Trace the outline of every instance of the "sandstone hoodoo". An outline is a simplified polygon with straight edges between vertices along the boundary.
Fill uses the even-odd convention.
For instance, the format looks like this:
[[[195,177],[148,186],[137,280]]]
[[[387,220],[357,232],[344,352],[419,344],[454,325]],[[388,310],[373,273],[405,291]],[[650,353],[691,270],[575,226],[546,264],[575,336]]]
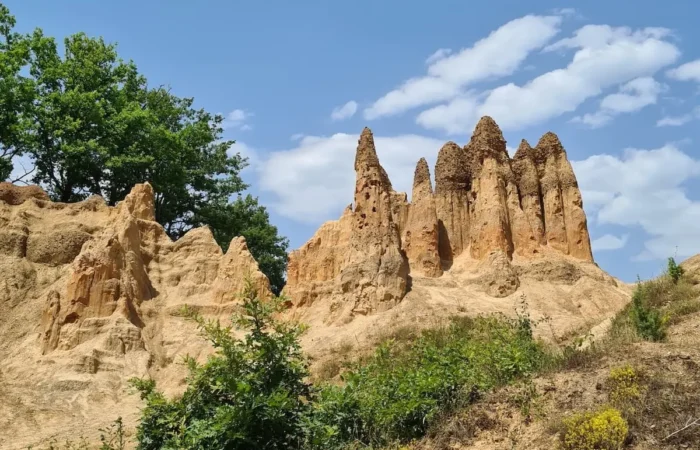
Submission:
[[[564,149],[554,133],[546,133],[534,149],[524,140],[511,160],[501,130],[491,117],[485,116],[478,123],[469,143],[462,147],[453,142],[446,143],[439,152],[435,169],[435,189],[434,193],[426,160],[422,158],[416,165],[411,204],[406,203],[406,194],[394,192],[387,174],[379,162],[371,131],[365,128],[359,140],[355,162],[356,182],[354,202],[339,221],[326,223],[304,246],[290,255],[287,291],[296,307],[304,307],[320,297],[326,298],[332,312],[328,320],[381,311],[402,300],[415,278],[435,278],[449,272],[457,259],[475,261],[475,272],[481,272],[486,292],[497,297],[511,295],[520,285],[512,263],[543,258],[570,258],[575,261],[593,262],[590,241],[579,188]]]
[[[192,229],[176,242],[170,239],[161,225],[155,221],[153,188],[147,183],[135,186],[127,197],[115,207],[110,207],[98,196],[73,204],[55,203],[38,187],[20,187],[2,182],[0,189],[0,357],[4,364],[0,372],[0,430],[0,448],[6,448],[8,438],[22,449],[40,439],[68,432],[79,422],[84,430],[97,430],[120,415],[132,422],[138,413],[139,399],[128,394],[127,381],[131,376],[152,377],[168,392],[180,389],[186,369],[180,362],[184,355],[201,356],[212,350],[209,344],[199,336],[195,327],[180,315],[181,306],[187,305],[208,317],[226,320],[237,306],[246,276],[257,286],[262,296],[270,295],[269,282],[249,252],[244,237],[235,237],[224,255],[208,227]]]

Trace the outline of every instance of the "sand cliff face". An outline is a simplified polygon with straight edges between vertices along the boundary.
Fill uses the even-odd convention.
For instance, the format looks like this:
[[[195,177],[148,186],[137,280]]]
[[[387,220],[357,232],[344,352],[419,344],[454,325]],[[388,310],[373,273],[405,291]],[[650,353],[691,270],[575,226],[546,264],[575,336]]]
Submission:
[[[433,192],[428,165],[423,158],[418,163],[415,172],[411,204],[406,203],[404,194],[394,192],[387,174],[380,164],[370,130],[365,129],[359,141],[355,166],[356,185],[354,202],[339,221],[325,224],[307,244],[290,255],[290,274],[286,290],[297,306],[308,305],[307,298],[319,298],[321,291],[336,313],[329,318],[344,317],[343,322],[356,313],[366,314],[380,311],[398,303],[408,291],[413,276],[439,277],[462,255],[488,265],[497,260],[508,274],[512,259],[538,259],[545,254],[567,256],[586,262],[593,262],[586,220],[576,179],[563,147],[554,133],[545,134],[534,150],[524,140],[513,159],[509,157],[501,131],[492,118],[484,116],[477,125],[469,143],[464,148],[450,141],[440,149],[435,169],[436,188]],[[520,282],[513,274],[502,285],[485,289],[497,297],[513,294]],[[328,230],[334,230],[334,239],[327,239]]]
[[[5,406],[0,409],[0,448],[19,448],[72,430],[79,422],[89,434],[121,415],[133,420],[138,410],[139,399],[127,393],[126,380],[131,376],[152,376],[168,392],[180,390],[184,368],[178,360],[186,354],[198,356],[211,350],[191,324],[179,316],[180,307],[187,304],[209,317],[225,319],[235,308],[247,274],[263,296],[270,295],[268,280],[259,270],[242,237],[234,238],[225,255],[207,228],[194,229],[174,243],[155,220],[152,188],[149,184],[137,185],[116,208],[109,208],[99,196],[74,204],[52,203],[41,189],[0,183],[0,358],[0,402]]]

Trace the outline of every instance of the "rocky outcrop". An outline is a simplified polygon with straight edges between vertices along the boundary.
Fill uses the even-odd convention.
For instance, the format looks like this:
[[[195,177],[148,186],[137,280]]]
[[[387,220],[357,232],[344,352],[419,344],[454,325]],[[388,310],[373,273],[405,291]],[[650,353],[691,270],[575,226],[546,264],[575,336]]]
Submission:
[[[428,277],[438,277],[443,273],[439,251],[439,229],[435,203],[429,169],[426,159],[421,158],[416,167],[413,184],[412,197],[406,225],[402,235],[402,246],[410,265],[411,274],[421,274]]]
[[[485,116],[478,123],[469,143],[464,148],[450,141],[440,149],[435,169],[435,193],[432,188],[428,166],[424,158],[417,162],[411,204],[407,202],[405,194],[394,192],[389,177],[379,162],[371,132],[366,128],[360,137],[355,164],[357,178],[353,208],[347,208],[340,221],[325,223],[314,237],[299,250],[290,254],[288,283],[285,291],[295,307],[308,306],[323,296],[333,311],[345,311],[344,317],[381,311],[398,303],[410,287],[413,277],[440,277],[459,258],[470,258],[481,263],[475,269],[480,275],[475,280],[490,296],[501,297],[512,295],[520,285],[516,271],[510,266],[514,258],[534,259],[547,255],[570,256],[583,261],[592,261],[589,237],[579,189],[562,145],[553,133],[545,134],[534,150],[524,140],[513,158],[509,157],[501,130],[492,118]]]
[[[236,303],[247,276],[263,297],[270,294],[269,281],[259,270],[242,237],[234,238],[226,254],[222,252],[208,227],[192,230],[174,243],[155,220],[154,191],[148,183],[135,186],[127,197],[114,208],[108,208],[101,199],[94,197],[76,204],[52,203],[39,187],[18,187],[3,183],[0,187],[0,222],[4,225],[0,237],[0,254],[18,261],[10,266],[37,271],[55,270],[66,275],[59,275],[60,283],[49,286],[45,292],[37,291],[37,298],[43,298],[41,352],[46,355],[58,349],[68,351],[94,339],[114,344],[128,338],[131,343],[117,346],[144,349],[147,339],[140,334],[152,319],[141,311],[144,302],[156,301],[162,304],[172,295],[180,306],[183,299],[220,310],[221,304]],[[6,279],[11,280],[14,274],[8,273]],[[21,296],[17,291],[11,297]],[[115,348],[102,348],[109,352]]]
[[[540,139],[534,152],[536,164],[540,178],[547,241],[549,245],[564,253],[569,254],[579,259],[592,260],[592,254],[585,213],[583,209],[581,194],[571,165],[562,144],[554,133],[548,132]]]
[[[388,309],[402,299],[406,292],[409,267],[405,256],[401,249],[401,242],[399,226],[394,220],[395,214],[392,201],[400,198],[395,193],[384,169],[379,162],[376,152],[373,136],[369,129],[365,128],[359,140],[355,161],[356,178],[352,227],[346,260],[340,274],[340,281],[343,294],[351,293],[353,301],[352,313],[366,313]]]
[[[533,155],[534,151],[526,140],[522,140],[512,160],[512,168],[516,178],[516,182],[519,190],[521,207],[526,216],[535,237],[540,245],[546,245],[543,211],[542,206],[542,196],[538,172],[534,162]]]
[[[468,247],[470,222],[469,213],[469,192],[471,188],[471,176],[467,159],[466,152],[454,142],[448,142],[439,150],[435,171],[436,186],[435,191],[436,214],[438,218],[439,234],[439,249],[441,258],[449,265],[455,256],[461,254],[464,249]]]
[[[1,201],[14,206],[19,205],[31,198],[43,201],[48,201],[49,197],[43,189],[36,185],[24,186],[17,186],[7,182],[0,182],[0,201]]]

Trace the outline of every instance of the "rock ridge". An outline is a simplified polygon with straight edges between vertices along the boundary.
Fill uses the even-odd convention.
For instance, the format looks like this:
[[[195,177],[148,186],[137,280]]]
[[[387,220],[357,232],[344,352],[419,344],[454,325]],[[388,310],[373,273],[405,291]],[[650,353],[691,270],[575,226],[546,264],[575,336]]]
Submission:
[[[517,275],[509,266],[516,259],[535,259],[547,256],[568,257],[585,262],[593,262],[586,219],[576,178],[563,146],[555,133],[546,132],[533,149],[524,139],[511,159],[508,154],[504,137],[497,123],[488,115],[479,120],[469,141],[463,148],[450,140],[439,150],[435,167],[435,187],[433,191],[428,163],[423,157],[416,164],[411,203],[407,202],[405,194],[395,192],[386,172],[380,164],[371,130],[364,128],[359,139],[355,161],[356,181],[354,201],[339,220],[326,223],[304,246],[290,254],[288,283],[285,291],[297,307],[310,305],[310,299],[329,298],[332,310],[343,312],[330,315],[329,321],[348,321],[355,315],[377,312],[397,304],[410,289],[413,277],[436,278],[449,271],[457,258],[462,257],[480,261],[479,271],[507,273],[506,277],[481,276],[488,281],[487,292],[496,297],[508,296],[518,289]]]

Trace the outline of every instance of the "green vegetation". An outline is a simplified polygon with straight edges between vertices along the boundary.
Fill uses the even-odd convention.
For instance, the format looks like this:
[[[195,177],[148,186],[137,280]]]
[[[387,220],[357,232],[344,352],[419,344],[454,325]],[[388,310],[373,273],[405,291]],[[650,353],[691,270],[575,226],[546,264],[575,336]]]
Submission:
[[[173,400],[166,399],[151,380],[131,380],[147,403],[137,432],[140,449],[248,449],[253,448],[278,449],[299,448],[303,444],[309,412],[309,402],[312,395],[311,386],[304,381],[309,374],[297,340],[302,328],[275,321],[271,316],[282,308],[279,297],[264,302],[258,298],[256,290],[249,281],[243,295],[243,312],[235,317],[235,324],[249,333],[242,339],[235,338],[230,327],[222,327],[219,322],[207,321],[191,311],[184,311],[185,315],[196,321],[205,336],[218,351],[201,366],[190,357],[185,361],[189,367],[188,388],[182,396]]]
[[[152,88],[133,62],[120,59],[114,45],[78,32],[64,40],[64,54],[59,54],[57,42],[39,29],[25,36],[14,32],[15,19],[4,5],[0,5],[0,101],[3,106],[0,112],[0,181],[9,178],[17,157],[24,155],[32,160],[35,169],[11,181],[30,181],[42,185],[54,200],[64,202],[79,201],[91,195],[101,195],[111,206],[122,200],[136,183],[150,182],[154,188],[156,218],[173,238],[178,238],[193,227],[209,224],[218,243],[226,250],[232,237],[240,235],[246,237],[249,249],[270,281],[275,293],[283,288],[288,243],[269,222],[268,214],[255,197],[239,195],[248,187],[239,175],[248,160],[231,151],[234,141],[222,139],[224,117],[193,108],[194,99],[176,97],[165,87]]]
[[[700,310],[700,303],[697,299],[697,294],[690,283],[685,278],[683,268],[677,265],[673,258],[669,258],[667,273],[656,279],[643,282],[639,282],[633,294],[632,301],[629,312],[634,327],[641,338],[651,341],[661,341],[665,339],[668,325],[683,316]]]
[[[632,305],[630,313],[634,326],[638,333],[643,339],[651,341],[661,341],[665,339],[668,319],[668,316],[658,309],[649,304],[648,298],[645,294],[644,286],[638,285],[633,294],[632,299]]]
[[[563,446],[565,450],[617,450],[621,449],[629,432],[627,424],[618,409],[607,407],[598,411],[578,413],[564,420],[565,431],[563,435]]]
[[[472,402],[484,392],[518,378],[531,374],[549,362],[543,347],[532,338],[531,331],[524,318],[508,319],[502,316],[455,320],[448,328],[426,331],[409,347],[394,346],[391,341],[383,343],[369,361],[343,374],[344,385],[340,386],[327,386],[322,389],[314,411],[314,419],[326,425],[330,432],[324,448],[342,448],[344,443],[353,442],[374,446],[385,445],[394,441],[405,441],[422,436],[438,417],[445,412]]]
[[[140,449],[183,448],[214,448],[325,449],[388,445],[421,437],[438,418],[474,401],[483,393],[517,379],[523,379],[551,362],[551,358],[540,343],[533,339],[530,318],[521,312],[515,319],[498,316],[454,320],[448,327],[425,331],[410,345],[400,345],[393,340],[385,341],[374,354],[344,373],[342,385],[323,384],[314,386],[307,382],[308,370],[297,341],[303,327],[274,320],[273,315],[280,310],[281,298],[261,300],[250,282],[243,295],[242,313],[234,317],[234,323],[247,334],[241,340],[233,336],[231,329],[186,311],[218,351],[203,365],[187,359],[190,372],[187,389],[181,397],[168,401],[150,380],[132,379],[146,403],[137,435]]]
[[[668,274],[674,283],[678,283],[678,282],[684,273],[684,269],[680,266],[676,264],[674,257],[668,257]]]

